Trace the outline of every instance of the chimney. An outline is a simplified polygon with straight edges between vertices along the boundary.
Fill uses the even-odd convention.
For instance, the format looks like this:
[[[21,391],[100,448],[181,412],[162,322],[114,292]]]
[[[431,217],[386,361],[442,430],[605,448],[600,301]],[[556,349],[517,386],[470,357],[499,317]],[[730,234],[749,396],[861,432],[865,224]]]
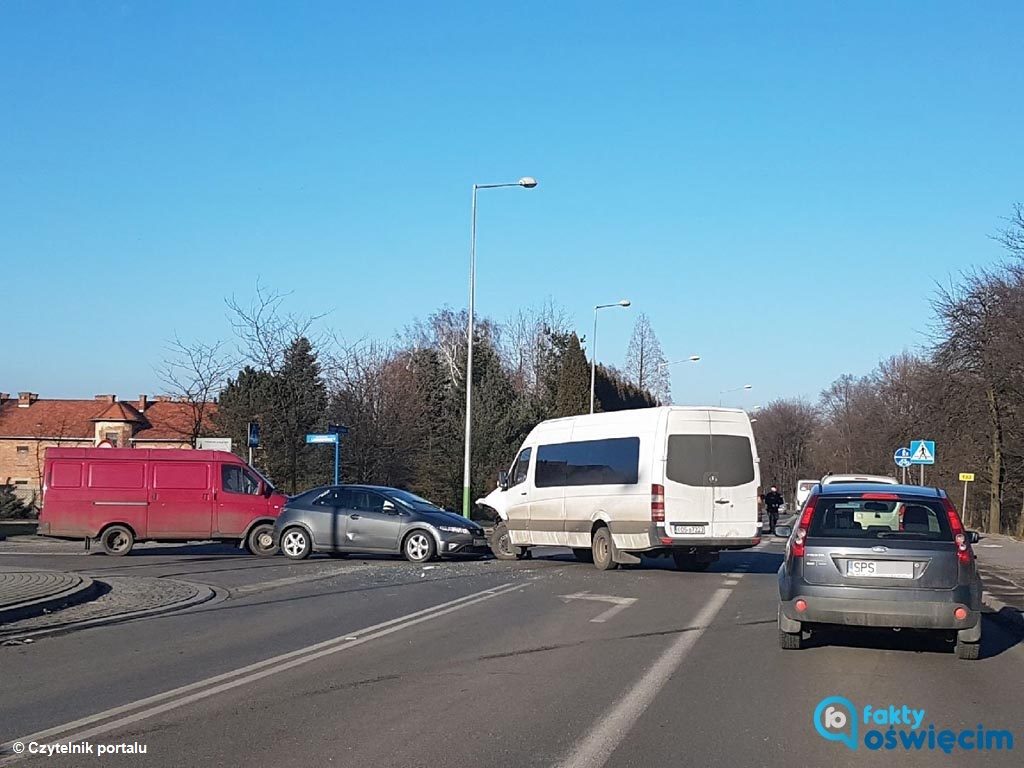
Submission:
[[[94,399],[97,401],[111,404],[116,402],[116,395],[112,394],[99,394],[94,396]]]
[[[148,405],[148,397],[144,394],[140,394],[138,400],[138,409],[140,412],[144,412]]]
[[[20,392],[18,406],[27,408],[38,399],[38,394],[29,392]]]

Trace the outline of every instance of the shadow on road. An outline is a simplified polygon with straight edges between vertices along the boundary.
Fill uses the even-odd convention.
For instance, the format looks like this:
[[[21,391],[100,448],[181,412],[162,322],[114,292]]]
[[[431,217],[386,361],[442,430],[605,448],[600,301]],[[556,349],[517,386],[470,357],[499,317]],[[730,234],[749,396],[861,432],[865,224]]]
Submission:
[[[896,632],[891,629],[848,627],[817,628],[806,643],[808,648],[824,648],[830,646],[923,653],[953,653],[955,646],[953,639],[937,632],[907,629]],[[995,658],[1022,642],[1023,638],[985,615],[983,619],[981,659]]]

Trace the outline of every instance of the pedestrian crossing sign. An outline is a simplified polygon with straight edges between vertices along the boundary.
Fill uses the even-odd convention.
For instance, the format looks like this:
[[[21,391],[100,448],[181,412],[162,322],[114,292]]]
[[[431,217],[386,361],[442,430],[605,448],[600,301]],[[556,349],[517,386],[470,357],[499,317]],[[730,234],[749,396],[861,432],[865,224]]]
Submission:
[[[935,463],[935,441],[915,440],[910,443],[911,462],[914,464],[930,465]]]

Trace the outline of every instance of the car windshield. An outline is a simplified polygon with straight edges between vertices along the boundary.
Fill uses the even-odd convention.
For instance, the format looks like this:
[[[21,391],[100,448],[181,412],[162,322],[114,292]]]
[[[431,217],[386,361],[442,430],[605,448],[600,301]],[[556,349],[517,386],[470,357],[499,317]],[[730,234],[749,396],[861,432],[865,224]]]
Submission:
[[[954,541],[947,514],[941,503],[937,500],[901,499],[883,500],[859,498],[823,497],[818,499],[808,533],[808,538],[849,538]]]
[[[388,490],[388,495],[394,500],[406,507],[413,510],[421,512],[434,513],[445,512],[443,509],[429,501],[410,492],[398,489]]]

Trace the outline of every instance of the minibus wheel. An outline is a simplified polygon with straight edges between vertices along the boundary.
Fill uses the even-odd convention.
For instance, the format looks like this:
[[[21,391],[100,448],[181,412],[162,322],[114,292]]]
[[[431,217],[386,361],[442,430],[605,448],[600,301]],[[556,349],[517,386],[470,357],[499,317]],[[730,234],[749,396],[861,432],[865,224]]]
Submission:
[[[99,537],[99,541],[103,550],[107,555],[114,556],[123,556],[128,554],[131,550],[134,544],[134,535],[131,530],[125,526],[119,525],[113,525],[103,531]]]
[[[523,559],[525,553],[523,549],[512,544],[509,532],[507,526],[504,522],[500,522],[495,527],[491,536],[490,545],[493,554],[496,559],[505,560]]]
[[[607,527],[602,526],[595,531],[593,535],[591,552],[593,557],[593,564],[600,570],[612,570],[618,567],[618,563],[614,561],[614,547],[611,533]]]

